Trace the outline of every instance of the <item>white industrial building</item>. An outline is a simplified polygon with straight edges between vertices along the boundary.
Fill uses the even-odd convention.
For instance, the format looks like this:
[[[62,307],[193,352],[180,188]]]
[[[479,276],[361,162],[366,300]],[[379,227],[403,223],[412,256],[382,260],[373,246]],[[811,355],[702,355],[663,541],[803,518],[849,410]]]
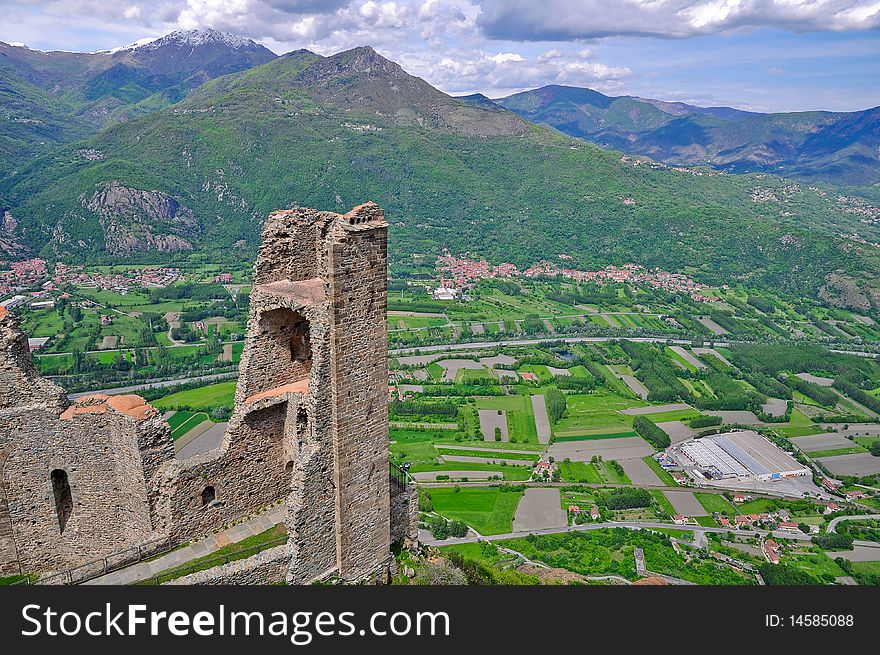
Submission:
[[[808,476],[812,473],[788,454],[754,431],[743,430],[694,439],[682,443],[676,447],[673,456],[684,468],[689,469],[698,477],[719,480],[734,478],[750,478],[763,481],[804,476]]]

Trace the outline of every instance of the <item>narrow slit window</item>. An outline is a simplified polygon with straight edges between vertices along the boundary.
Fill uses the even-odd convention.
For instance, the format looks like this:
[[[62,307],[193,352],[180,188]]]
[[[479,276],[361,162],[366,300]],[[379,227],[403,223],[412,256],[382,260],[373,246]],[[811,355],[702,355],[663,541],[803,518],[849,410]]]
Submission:
[[[51,479],[60,534],[63,534],[73,510],[73,504],[72,493],[68,478],[67,472],[61,469],[52,470]]]

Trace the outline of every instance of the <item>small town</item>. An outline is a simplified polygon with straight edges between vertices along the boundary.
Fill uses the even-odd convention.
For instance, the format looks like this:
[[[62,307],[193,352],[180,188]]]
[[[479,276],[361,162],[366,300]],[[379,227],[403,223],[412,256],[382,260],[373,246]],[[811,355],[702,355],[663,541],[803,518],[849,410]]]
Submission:
[[[33,291],[35,287],[39,287],[44,291],[52,291],[67,286],[113,291],[124,295],[134,289],[164,288],[180,280],[182,276],[179,268],[165,267],[144,267],[132,268],[125,274],[106,274],[96,270],[88,270],[82,266],[72,266],[61,262],[55,263],[54,272],[50,274],[47,262],[42,259],[36,258],[23,261],[0,262],[0,266],[7,265],[9,270],[0,270],[0,296],[22,291]]]
[[[512,263],[491,264],[484,259],[472,259],[452,255],[448,249],[444,249],[443,254],[437,258],[436,266],[439,284],[436,291],[438,297],[446,298],[455,297],[472,287],[477,281],[520,277],[529,278],[545,278],[560,277],[578,282],[591,282],[602,284],[606,282],[625,283],[659,289],[672,293],[683,293],[698,301],[711,302],[719,299],[702,293],[709,286],[698,283],[686,275],[668,272],[658,269],[648,269],[640,265],[629,263],[621,266],[609,265],[597,271],[585,271],[562,267],[547,261],[539,262],[522,271]],[[561,260],[572,260],[571,255],[559,254]]]

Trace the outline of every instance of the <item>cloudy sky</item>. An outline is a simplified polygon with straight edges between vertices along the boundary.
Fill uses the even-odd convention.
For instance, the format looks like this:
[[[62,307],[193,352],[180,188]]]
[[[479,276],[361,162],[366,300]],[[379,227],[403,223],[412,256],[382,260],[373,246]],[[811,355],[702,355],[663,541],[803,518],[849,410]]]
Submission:
[[[551,83],[595,88],[611,95],[629,94],[708,105],[727,105],[762,111],[821,109],[844,111],[880,105],[880,0],[132,0],[0,0],[0,40],[44,50],[92,51],[111,48],[177,30],[210,27],[252,38],[278,53],[304,47],[324,55],[366,43],[449,94],[481,92],[493,98]]]

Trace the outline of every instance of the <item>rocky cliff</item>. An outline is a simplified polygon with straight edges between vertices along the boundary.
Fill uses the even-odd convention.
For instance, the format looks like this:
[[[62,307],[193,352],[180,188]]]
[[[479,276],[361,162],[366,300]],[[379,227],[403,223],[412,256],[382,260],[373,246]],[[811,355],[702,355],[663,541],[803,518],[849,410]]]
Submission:
[[[115,255],[123,255],[153,251],[164,252],[191,251],[198,240],[202,230],[199,222],[192,211],[167,194],[160,191],[146,191],[125,187],[115,180],[99,188],[90,199],[82,198],[82,207],[98,215],[104,237],[106,250]]]

